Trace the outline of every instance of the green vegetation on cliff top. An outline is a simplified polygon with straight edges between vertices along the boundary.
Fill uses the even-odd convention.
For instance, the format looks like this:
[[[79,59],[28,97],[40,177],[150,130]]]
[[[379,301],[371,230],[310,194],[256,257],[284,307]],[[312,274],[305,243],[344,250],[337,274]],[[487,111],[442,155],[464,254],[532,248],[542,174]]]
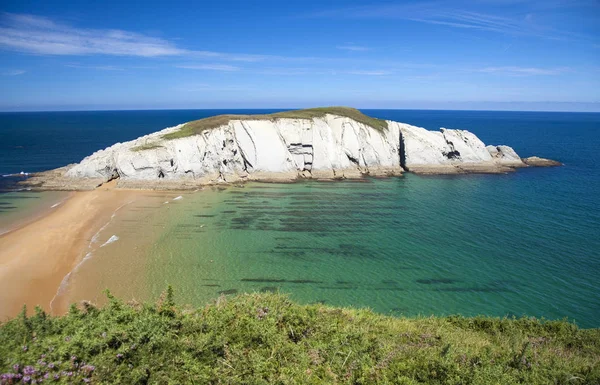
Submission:
[[[387,122],[384,120],[373,118],[365,115],[357,109],[346,107],[323,107],[309,109],[285,111],[271,114],[243,115],[230,115],[232,114],[214,116],[186,123],[180,130],[170,133],[164,135],[163,138],[168,140],[185,137],[202,133],[203,131],[212,129],[226,125],[232,120],[262,120],[291,119],[311,119],[325,116],[327,114],[347,117],[371,127],[379,131],[387,130]]]
[[[159,148],[164,147],[158,143],[145,143],[145,144],[137,146],[132,147],[130,150],[135,152]]]
[[[157,304],[126,304],[109,295],[109,303],[101,309],[86,303],[79,308],[73,306],[66,316],[52,318],[39,309],[32,317],[21,316],[0,325],[0,383],[5,384],[43,379],[45,383],[196,384],[467,384],[600,384],[600,329],[585,330],[565,321],[542,321],[530,318],[506,319],[482,317],[469,318],[459,317],[395,318],[376,314],[368,310],[345,309],[316,305],[301,306],[278,294],[246,294],[231,298],[223,297],[200,309],[186,309],[175,305],[171,289]]]

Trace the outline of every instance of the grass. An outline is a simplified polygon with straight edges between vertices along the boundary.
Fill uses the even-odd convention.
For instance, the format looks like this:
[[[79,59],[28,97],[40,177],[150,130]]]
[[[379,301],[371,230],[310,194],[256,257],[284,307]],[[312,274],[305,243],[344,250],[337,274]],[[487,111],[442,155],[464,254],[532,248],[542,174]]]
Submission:
[[[505,384],[600,384],[600,329],[580,329],[566,321],[544,321],[528,318],[515,319],[450,317],[396,318],[376,314],[368,310],[334,308],[321,305],[297,305],[281,294],[246,294],[234,297],[223,297],[204,307],[189,310],[175,305],[171,288],[157,304],[126,304],[110,295],[108,304],[100,309],[86,303],[79,308],[74,306],[66,316],[52,318],[39,309],[29,318],[25,314],[0,325],[0,365],[0,383],[46,378],[45,382],[68,383],[175,384]]]
[[[373,118],[365,115],[357,109],[346,107],[323,107],[317,108],[279,112],[271,114],[255,115],[219,115],[186,123],[180,130],[163,135],[164,140],[175,139],[199,134],[206,130],[210,130],[216,128],[226,125],[232,120],[259,120],[294,119],[311,119],[325,116],[327,114],[336,115],[350,118],[373,128],[379,131],[383,131],[387,129],[387,122],[384,120]]]
[[[132,147],[130,150],[135,152],[153,149],[164,147],[164,146],[161,145],[155,142],[156,143],[146,143],[142,145]]]

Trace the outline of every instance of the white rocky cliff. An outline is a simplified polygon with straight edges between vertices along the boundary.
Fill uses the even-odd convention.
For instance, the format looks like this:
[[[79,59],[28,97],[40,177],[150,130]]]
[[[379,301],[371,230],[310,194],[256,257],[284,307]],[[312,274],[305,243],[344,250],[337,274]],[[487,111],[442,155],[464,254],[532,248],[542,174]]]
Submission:
[[[173,127],[124,143],[119,143],[88,156],[79,163],[66,169],[63,179],[80,180],[88,179],[100,183],[119,177],[119,183],[178,183],[199,184],[258,179],[294,179],[299,177],[330,178],[358,177],[365,174],[376,175],[396,175],[404,171],[426,173],[505,172],[526,165],[511,147],[503,146],[487,146],[472,133],[462,130],[442,129],[438,132],[387,120],[387,129],[379,130],[344,116],[327,114],[313,119],[279,118],[275,119],[233,119],[218,127],[205,130],[198,134],[175,139],[164,139],[164,135],[178,131],[183,125]]]

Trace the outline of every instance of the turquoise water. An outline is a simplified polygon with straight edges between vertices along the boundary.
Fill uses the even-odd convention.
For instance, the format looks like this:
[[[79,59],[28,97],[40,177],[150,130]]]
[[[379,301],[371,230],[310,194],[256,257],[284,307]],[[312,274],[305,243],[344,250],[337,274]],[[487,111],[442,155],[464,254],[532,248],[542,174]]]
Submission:
[[[98,249],[75,275],[71,284],[72,300],[108,287],[118,294],[143,299],[155,298],[169,284],[174,284],[180,301],[199,305],[223,293],[282,290],[301,302],[324,302],[331,305],[368,306],[382,313],[410,315],[448,314],[527,315],[551,318],[568,317],[584,327],[600,327],[600,202],[599,141],[600,114],[439,111],[366,111],[374,116],[402,121],[434,129],[440,126],[470,129],[487,143],[512,145],[522,156],[539,155],[564,161],[564,168],[526,169],[506,175],[420,176],[408,174],[400,178],[334,182],[306,182],[291,184],[247,184],[242,187],[212,188],[186,194],[157,194],[123,208],[101,235],[101,244],[115,234],[120,240]],[[171,117],[176,125],[184,112],[173,111]],[[152,132],[151,114],[142,120]],[[110,126],[97,135],[101,143]]]
[[[179,206],[150,255],[152,262],[148,270],[156,290],[164,289],[165,284],[175,282],[182,297],[191,302],[202,303],[222,292],[283,290],[302,302],[323,302],[334,305],[368,306],[380,312],[410,315],[449,314],[531,315],[552,318],[570,317],[585,326],[598,326],[600,296],[598,252],[600,245],[592,214],[588,213],[588,232],[574,231],[563,208],[528,199],[513,189],[514,181],[527,175],[435,178],[408,175],[402,178],[332,183],[311,182],[287,185],[254,184],[223,191],[207,205],[201,193],[172,203]]]
[[[0,193],[0,235],[7,233],[59,207],[65,199],[69,196],[69,192],[62,192],[56,191],[40,193],[25,191],[18,191],[14,192]]]

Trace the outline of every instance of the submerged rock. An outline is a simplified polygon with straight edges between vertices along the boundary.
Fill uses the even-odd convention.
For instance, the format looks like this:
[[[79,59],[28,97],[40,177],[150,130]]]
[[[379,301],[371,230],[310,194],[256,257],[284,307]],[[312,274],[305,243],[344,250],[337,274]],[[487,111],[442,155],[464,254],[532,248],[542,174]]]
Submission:
[[[545,167],[552,167],[560,166],[564,165],[560,162],[549,159],[542,158],[535,156],[534,156],[522,159],[524,163],[528,165],[528,166]]]
[[[399,175],[404,171],[423,173],[507,172],[527,165],[509,146],[487,146],[470,131],[443,128],[438,131],[429,131],[423,128],[392,121],[382,121],[364,116],[357,110],[341,108],[319,109],[320,114],[316,115],[313,110],[257,116],[230,116],[207,118],[217,123],[205,129],[190,131],[190,127],[204,127],[202,120],[176,126],[95,152],[77,164],[37,175],[33,180],[42,188],[91,188],[118,177],[118,187],[147,188],[192,188],[205,184],[251,180],[286,181],[302,178],[335,179],[360,177],[364,175],[383,176]],[[531,165],[548,165],[552,161],[528,158]]]

